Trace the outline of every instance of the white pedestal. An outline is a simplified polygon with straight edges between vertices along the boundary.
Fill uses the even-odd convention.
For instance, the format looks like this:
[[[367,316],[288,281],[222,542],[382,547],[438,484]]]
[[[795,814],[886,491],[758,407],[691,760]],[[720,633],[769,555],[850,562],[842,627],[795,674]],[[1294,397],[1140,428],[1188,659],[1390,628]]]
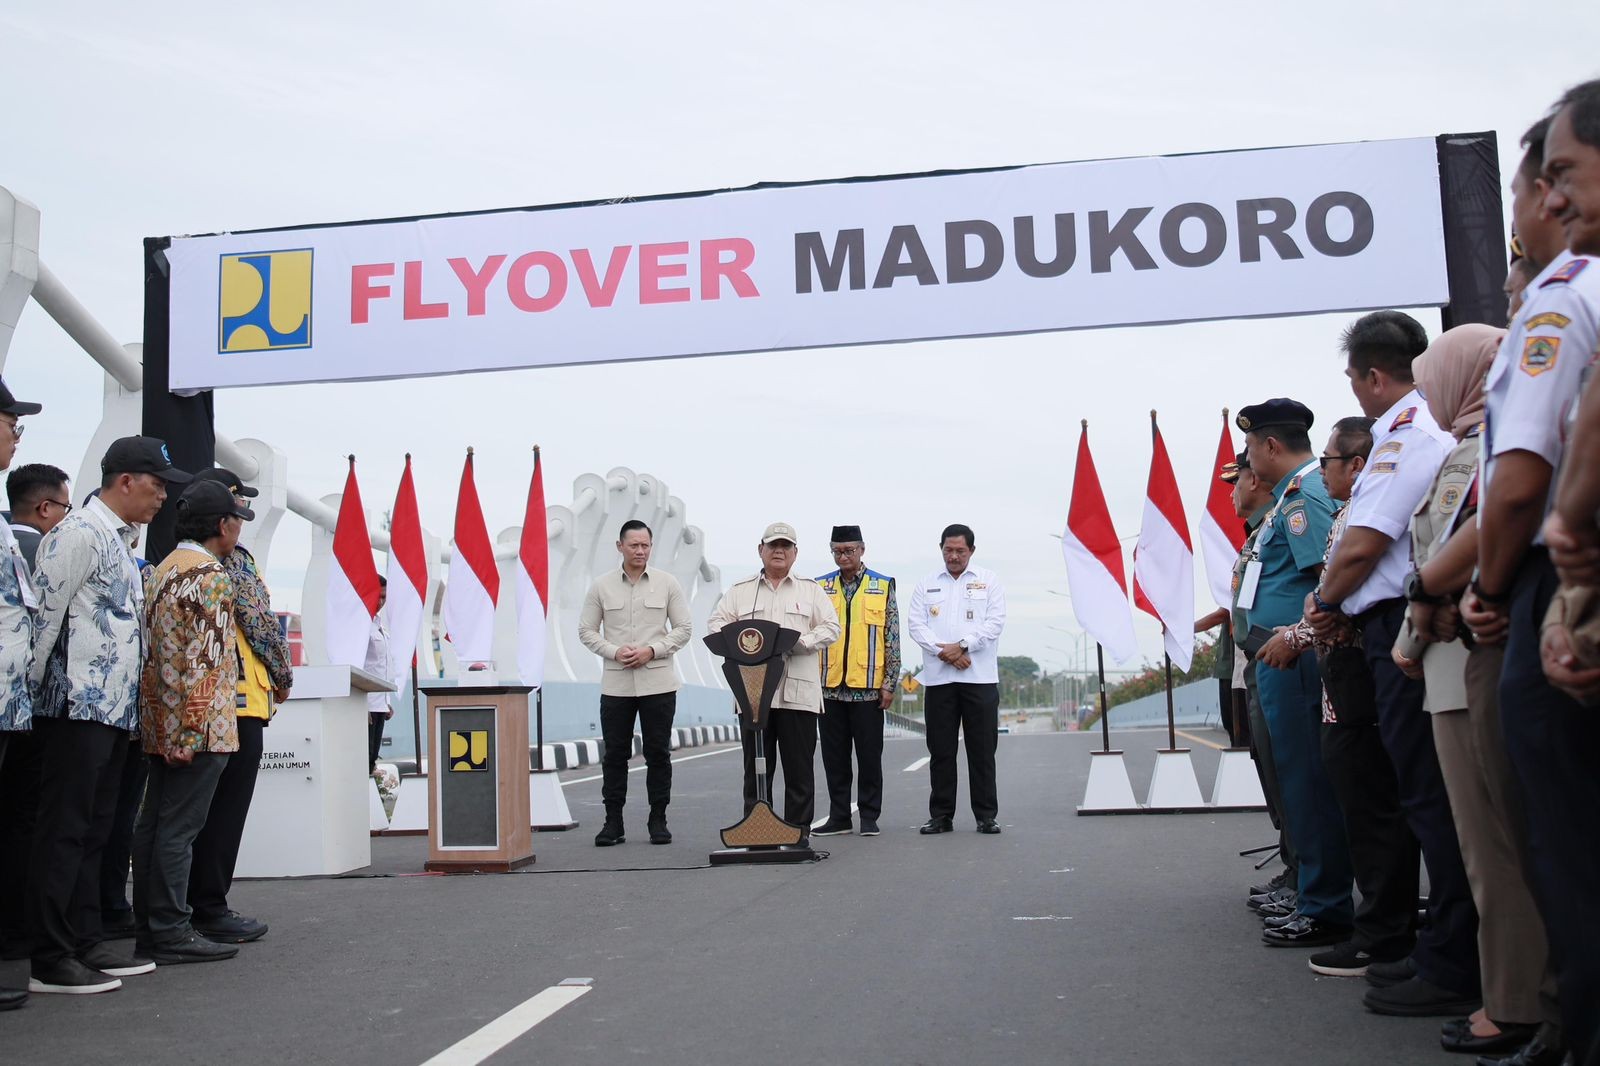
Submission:
[[[1188,749],[1158,750],[1147,805],[1149,811],[1202,809],[1204,803]]]
[[[1079,813],[1113,812],[1136,812],[1140,809],[1135,799],[1122,751],[1091,752],[1090,771],[1083,802],[1078,808]]]
[[[530,795],[531,827],[534,831],[562,831],[577,828],[578,823],[571,816],[557,772],[552,770],[530,772],[529,779]]]
[[[1266,810],[1266,805],[1259,778],[1248,749],[1225,749],[1220,754],[1217,774],[1210,804],[1217,809],[1247,810]]]
[[[392,816],[386,831],[395,834],[425,834],[429,826],[428,779],[424,776],[402,776]]]
[[[345,665],[295,667],[291,697],[279,710],[264,733],[264,753],[235,871],[239,877],[275,877],[341,873],[371,865],[368,794],[374,787],[368,771],[367,692],[394,690],[390,683]]]

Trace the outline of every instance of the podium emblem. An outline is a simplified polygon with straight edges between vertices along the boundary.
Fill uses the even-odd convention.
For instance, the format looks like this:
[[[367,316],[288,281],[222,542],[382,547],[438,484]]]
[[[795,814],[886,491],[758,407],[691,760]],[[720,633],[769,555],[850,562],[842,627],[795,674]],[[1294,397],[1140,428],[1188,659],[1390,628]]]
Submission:
[[[748,627],[741,630],[737,637],[739,648],[745,655],[754,657],[759,655],[764,641],[761,631],[753,627]]]
[[[448,735],[449,755],[449,770],[453,772],[488,772],[489,734],[488,730],[451,730]]]

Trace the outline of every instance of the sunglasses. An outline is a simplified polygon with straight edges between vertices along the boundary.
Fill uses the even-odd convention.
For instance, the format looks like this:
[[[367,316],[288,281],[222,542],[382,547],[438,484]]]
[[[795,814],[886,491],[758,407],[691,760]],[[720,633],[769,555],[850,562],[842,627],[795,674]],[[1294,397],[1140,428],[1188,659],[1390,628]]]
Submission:
[[[1332,461],[1350,461],[1364,456],[1352,454],[1347,455],[1325,455],[1319,457],[1319,466],[1324,471]]]

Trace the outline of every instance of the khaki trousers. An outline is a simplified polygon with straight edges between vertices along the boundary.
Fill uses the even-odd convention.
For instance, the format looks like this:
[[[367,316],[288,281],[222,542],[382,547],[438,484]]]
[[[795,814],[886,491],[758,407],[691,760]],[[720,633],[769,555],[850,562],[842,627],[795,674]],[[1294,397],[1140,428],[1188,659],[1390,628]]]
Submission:
[[[1468,708],[1432,714],[1434,741],[1449,797],[1473,900],[1480,918],[1478,937],[1483,997],[1487,1015],[1495,1022],[1536,1024],[1545,1019],[1554,1004],[1541,1005],[1541,985],[1546,982],[1547,944],[1544,927],[1524,873],[1522,816],[1512,767],[1505,753],[1497,691],[1505,648],[1478,645],[1472,649],[1466,670]]]

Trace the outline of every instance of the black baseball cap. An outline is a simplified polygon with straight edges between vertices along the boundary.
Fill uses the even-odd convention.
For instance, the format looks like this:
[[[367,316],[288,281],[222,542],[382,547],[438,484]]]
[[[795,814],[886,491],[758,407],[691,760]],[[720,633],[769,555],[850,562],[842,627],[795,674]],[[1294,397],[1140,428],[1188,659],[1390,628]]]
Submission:
[[[2,379],[0,379],[0,412],[20,416],[37,414],[43,409],[41,404],[18,401],[13,395]]]
[[[165,442],[149,436],[131,436],[115,440],[108,448],[101,462],[102,474],[133,473],[152,473],[171,483],[186,483],[192,481],[192,475],[173,466]]]
[[[227,486],[214,479],[207,478],[194,480],[183,492],[178,501],[177,506],[181,512],[202,516],[216,516],[233,515],[248,521],[254,519],[254,512],[247,506],[238,502]]]
[[[225,485],[233,495],[248,498],[258,497],[258,490],[244,483],[238,475],[229,469],[221,467],[215,467],[198,472],[194,476],[195,481],[211,480]]]

